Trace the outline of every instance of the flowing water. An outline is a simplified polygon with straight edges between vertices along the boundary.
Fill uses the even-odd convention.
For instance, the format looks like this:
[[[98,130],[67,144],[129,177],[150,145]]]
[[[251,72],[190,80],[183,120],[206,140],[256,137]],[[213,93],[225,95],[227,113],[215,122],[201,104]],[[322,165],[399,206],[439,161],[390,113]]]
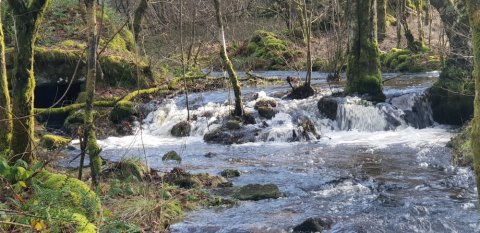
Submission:
[[[149,105],[152,111],[145,120],[141,133],[121,138],[109,138],[100,142],[106,157],[116,161],[129,156],[147,157],[149,165],[166,172],[177,165],[192,172],[205,172],[217,174],[228,167],[242,171],[241,176],[232,180],[235,186],[256,183],[272,183],[278,185],[285,197],[275,200],[251,201],[242,202],[231,208],[218,207],[198,210],[187,214],[183,221],[171,226],[171,232],[289,232],[294,226],[311,217],[328,217],[335,223],[329,232],[480,232],[480,215],[478,209],[476,190],[471,169],[451,166],[451,150],[445,147],[453,132],[452,128],[434,123],[424,92],[438,78],[438,72],[413,75],[387,74],[384,79],[393,79],[385,83],[385,92],[388,98],[387,103],[374,105],[356,98],[344,98],[338,108],[335,120],[326,119],[319,111],[316,103],[323,96],[342,89],[342,85],[330,86],[325,82],[325,74],[318,73],[314,75],[314,85],[321,91],[317,96],[304,100],[282,100],[289,87],[285,85],[251,88],[247,88],[243,91],[247,112],[256,112],[253,107],[257,99],[271,99],[277,101],[279,113],[272,120],[263,120],[256,116],[257,124],[248,126],[256,131],[254,142],[230,146],[205,144],[202,139],[204,134],[219,127],[223,119],[232,109],[226,100],[231,95],[227,89],[190,95],[193,118],[191,136],[183,139],[172,138],[169,132],[173,125],[186,119],[185,99],[181,96],[171,100],[159,100]],[[298,123],[306,119],[311,119],[322,138],[309,141],[303,139],[292,142],[293,135],[302,130]],[[183,158],[181,165],[161,162],[162,155],[169,150],[177,150]],[[287,72],[264,72],[263,76],[285,77],[299,74]],[[210,158],[204,157],[208,152],[216,156]]]

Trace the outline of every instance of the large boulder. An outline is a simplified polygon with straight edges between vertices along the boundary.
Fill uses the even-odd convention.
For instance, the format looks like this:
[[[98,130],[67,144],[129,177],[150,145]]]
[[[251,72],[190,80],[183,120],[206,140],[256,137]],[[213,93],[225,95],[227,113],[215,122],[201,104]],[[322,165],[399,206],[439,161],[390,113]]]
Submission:
[[[186,121],[181,121],[183,122],[178,123],[172,127],[171,132],[172,136],[177,137],[185,137],[190,136],[191,127],[190,123]]]
[[[293,228],[293,232],[298,233],[325,232],[325,231],[330,229],[333,225],[333,220],[332,220],[328,218],[309,218],[302,223]]]
[[[261,99],[259,100],[258,100],[254,106],[254,107],[258,112],[261,117],[268,119],[272,119],[277,113],[278,112],[274,109],[277,107],[277,103],[273,100],[267,99]]]
[[[340,97],[326,96],[319,100],[318,105],[317,105],[320,112],[326,117],[332,120],[336,120],[338,106],[340,101]]]
[[[283,195],[282,193],[276,185],[272,184],[267,184],[263,185],[259,184],[250,184],[245,186],[244,186],[239,189],[235,192],[233,196],[238,199],[241,200],[251,200],[256,201],[266,199],[276,199],[282,197]]]

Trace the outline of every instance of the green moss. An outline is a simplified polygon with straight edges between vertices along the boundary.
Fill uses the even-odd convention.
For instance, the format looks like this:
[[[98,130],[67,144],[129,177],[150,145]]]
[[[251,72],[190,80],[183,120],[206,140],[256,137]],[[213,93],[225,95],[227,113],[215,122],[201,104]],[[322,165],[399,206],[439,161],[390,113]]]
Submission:
[[[117,163],[112,166],[109,170],[113,172],[117,178],[124,180],[130,177],[134,177],[138,180],[143,180],[144,175],[148,172],[148,170],[145,166],[140,160],[136,159],[124,159]]]
[[[73,139],[62,137],[62,136],[47,134],[48,135],[43,135],[40,140],[40,145],[45,148],[49,150],[61,149],[62,148],[66,147],[72,140]]]
[[[162,161],[176,161],[180,163],[182,160],[181,156],[175,151],[170,151],[166,153],[165,153],[163,157],[162,156]]]
[[[271,69],[284,67],[288,63],[292,61],[292,60],[300,54],[295,51],[289,49],[290,44],[287,40],[282,40],[274,33],[261,30],[258,30],[250,40],[242,56],[248,57],[254,65],[254,68],[259,69],[261,68],[266,69]]]
[[[399,49],[394,48],[390,51],[381,55],[382,69],[387,72],[423,72],[428,71],[437,70],[441,69],[441,63],[438,55],[433,54],[428,51],[423,51],[418,53],[414,53],[409,50]]]
[[[134,104],[132,102],[128,101],[119,101],[114,107],[111,112],[110,115],[110,120],[114,123],[119,123],[123,121],[131,119],[135,114],[136,112],[134,108]]]
[[[472,125],[470,121],[452,138],[448,144],[448,146],[452,148],[452,159],[454,164],[458,166],[473,166],[473,153],[471,145],[471,135]]]
[[[82,181],[59,174],[55,174],[47,172],[41,172],[32,179],[33,193],[31,198],[25,206],[28,210],[41,216],[50,216],[49,227],[53,232],[65,230],[73,228],[75,232],[96,232],[96,224],[100,223],[101,209],[100,200],[92,190]]]

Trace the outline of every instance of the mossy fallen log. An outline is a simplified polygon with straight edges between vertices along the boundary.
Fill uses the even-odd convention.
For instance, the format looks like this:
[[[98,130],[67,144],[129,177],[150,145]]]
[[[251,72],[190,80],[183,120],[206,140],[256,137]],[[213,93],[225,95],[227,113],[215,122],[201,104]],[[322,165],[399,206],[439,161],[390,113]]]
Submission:
[[[122,97],[118,97],[111,100],[103,100],[94,102],[94,107],[107,108],[115,107],[119,102],[126,101],[131,101],[136,98],[141,96],[157,94],[161,93],[162,94],[168,94],[172,91],[166,89],[168,88],[164,86],[153,88],[138,90],[134,91]],[[69,113],[73,111],[79,110],[85,107],[85,103],[77,103],[63,107],[57,108],[35,108],[35,114],[40,117],[44,116],[60,114],[65,114]]]

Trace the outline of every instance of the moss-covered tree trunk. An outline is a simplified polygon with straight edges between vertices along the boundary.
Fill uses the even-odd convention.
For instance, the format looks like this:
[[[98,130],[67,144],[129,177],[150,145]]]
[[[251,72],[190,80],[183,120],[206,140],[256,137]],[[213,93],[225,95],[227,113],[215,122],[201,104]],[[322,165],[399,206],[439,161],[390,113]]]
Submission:
[[[13,123],[13,129],[11,147],[12,155],[12,162],[21,159],[30,163],[36,160],[34,148],[34,90],[35,86],[34,67],[34,47],[39,26],[42,20],[45,9],[50,0],[7,0],[14,14],[15,22],[16,42],[16,46],[14,54],[14,67],[12,83],[13,89],[13,106],[12,110],[14,118]]]
[[[137,41],[142,29],[142,25],[144,20],[144,16],[148,8],[149,4],[151,0],[141,0],[138,6],[135,10],[134,14],[133,29],[135,37],[136,42]]]
[[[215,6],[217,24],[219,29],[219,37],[221,44],[221,50],[220,54],[222,59],[226,66],[234,93],[235,99],[235,106],[234,115],[237,116],[243,117],[244,113],[243,104],[240,87],[237,75],[233,67],[233,65],[228,56],[227,51],[226,42],[223,23],[223,18],[221,9],[220,0],[214,0],[214,8]]]
[[[430,0],[430,4],[438,11],[441,19],[445,27],[445,31],[449,42],[450,50],[439,79],[429,91],[432,105],[433,115],[436,122],[448,124],[460,125],[470,120],[473,114],[474,90],[474,82],[472,78],[472,70],[473,70],[471,58],[472,50],[470,43],[470,25],[465,5],[465,0],[458,0],[454,2],[447,0]]]
[[[4,39],[3,24],[1,20],[2,16],[0,14],[0,152],[7,151],[10,149],[10,144],[13,124],[12,121],[12,117],[10,97],[8,86],[7,75],[6,63],[5,56],[5,46]],[[3,2],[0,0],[0,7]]]
[[[395,47],[399,48],[401,44],[402,36],[401,34],[402,30],[402,26],[400,22],[400,21],[402,17],[402,12],[404,11],[405,1],[406,0],[396,0],[396,24],[397,42],[397,46]]]
[[[99,183],[99,176],[102,162],[100,156],[101,149],[99,147],[97,143],[94,122],[93,106],[95,90],[97,71],[96,60],[97,62],[97,31],[96,8],[95,0],[85,0],[86,9],[87,29],[88,46],[87,59],[86,93],[87,93],[85,109],[84,126],[84,138],[83,140],[86,146],[86,151],[90,158],[90,162],[92,182],[93,186],[97,186]]]
[[[377,31],[377,35],[378,41],[383,42],[386,36],[387,26],[386,20],[387,18],[387,0],[377,0],[377,25],[378,23]]]
[[[347,74],[347,81],[346,94],[368,94],[372,100],[383,101],[385,97],[382,91],[382,80],[380,68],[379,52],[376,37],[376,28],[375,7],[374,0],[350,0],[348,5],[350,18],[349,23],[349,48]]]
[[[470,24],[472,29],[472,42],[474,54],[474,63],[475,67],[473,75],[475,79],[475,104],[474,117],[472,129],[472,148],[474,155],[474,168],[476,177],[477,185],[477,190],[480,198],[480,1],[476,0],[466,0],[470,20]]]
[[[423,17],[424,5],[423,0],[416,0],[414,1],[417,13],[417,21],[418,27],[419,41],[423,46],[424,42],[425,35],[424,30]]]

